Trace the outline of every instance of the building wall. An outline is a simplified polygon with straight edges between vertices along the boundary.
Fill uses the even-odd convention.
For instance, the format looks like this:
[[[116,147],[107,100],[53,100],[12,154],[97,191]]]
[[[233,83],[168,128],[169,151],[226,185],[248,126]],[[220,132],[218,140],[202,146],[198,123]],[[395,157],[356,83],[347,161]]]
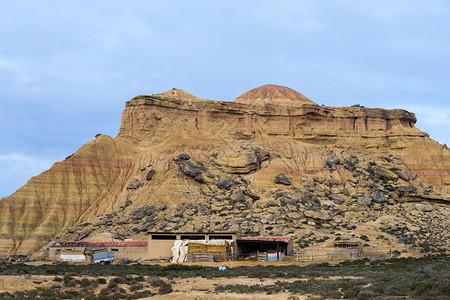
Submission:
[[[288,244],[287,247],[287,255],[293,255],[294,251],[293,243],[292,239],[290,239]]]
[[[172,255],[172,251],[171,249],[174,245],[175,239],[173,240],[153,240],[150,238],[148,242],[148,250],[147,257],[150,259],[167,259],[171,257]]]

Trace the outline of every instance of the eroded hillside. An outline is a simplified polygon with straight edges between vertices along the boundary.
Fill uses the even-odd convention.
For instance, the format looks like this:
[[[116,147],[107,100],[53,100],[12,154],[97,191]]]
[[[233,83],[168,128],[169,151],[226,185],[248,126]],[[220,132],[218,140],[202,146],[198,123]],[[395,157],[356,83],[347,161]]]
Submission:
[[[195,97],[182,90],[173,90],[151,96],[138,96],[127,102],[118,137],[99,136],[85,145],[73,155],[30,181],[12,195],[0,200],[2,250],[23,253],[32,252],[56,236],[66,239],[83,239],[97,233],[112,232],[118,238],[144,238],[148,232],[173,230],[188,231],[236,231],[242,234],[292,234],[299,244],[320,244],[338,238],[355,238],[372,245],[405,243],[412,246],[443,250],[448,247],[450,163],[450,150],[431,139],[415,127],[416,117],[405,110],[388,110],[359,107],[329,107],[317,105],[301,94],[284,87],[270,85],[249,91],[232,102],[212,101]]]

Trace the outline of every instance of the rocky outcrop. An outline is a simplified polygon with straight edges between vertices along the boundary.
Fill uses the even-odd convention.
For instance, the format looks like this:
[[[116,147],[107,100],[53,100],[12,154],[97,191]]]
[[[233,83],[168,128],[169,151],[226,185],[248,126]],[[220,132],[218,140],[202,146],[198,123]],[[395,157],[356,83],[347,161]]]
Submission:
[[[84,239],[89,236],[109,232],[123,238],[145,238],[147,233],[153,231],[236,231],[242,234],[291,234],[296,238],[307,238],[310,244],[321,243],[347,233],[370,236],[373,244],[387,243],[398,244],[400,239],[416,246],[425,241],[432,241],[436,247],[442,247],[446,240],[439,237],[448,229],[450,166],[450,150],[437,143],[415,127],[416,117],[405,110],[388,110],[357,107],[329,107],[317,105],[299,93],[283,87],[265,86],[240,96],[233,102],[213,101],[199,98],[177,89],[150,96],[138,96],[127,102],[118,136],[114,138],[102,135],[82,147],[72,156],[32,179],[12,195],[0,200],[0,250],[12,253],[30,253],[56,236],[66,240]],[[385,215],[393,215],[387,220],[379,219]]]

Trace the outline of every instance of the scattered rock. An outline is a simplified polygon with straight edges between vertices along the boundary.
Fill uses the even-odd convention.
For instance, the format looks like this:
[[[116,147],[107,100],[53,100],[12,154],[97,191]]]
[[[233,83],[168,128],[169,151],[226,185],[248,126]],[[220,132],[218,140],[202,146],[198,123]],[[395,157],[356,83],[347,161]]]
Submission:
[[[285,174],[281,173],[279,173],[275,178],[275,183],[278,184],[282,184],[288,186],[292,184],[290,180]]]

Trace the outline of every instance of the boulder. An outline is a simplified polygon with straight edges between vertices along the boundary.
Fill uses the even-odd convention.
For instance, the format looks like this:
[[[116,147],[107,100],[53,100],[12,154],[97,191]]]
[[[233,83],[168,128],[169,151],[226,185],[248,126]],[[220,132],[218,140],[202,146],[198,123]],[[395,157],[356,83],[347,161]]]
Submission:
[[[377,191],[372,191],[371,194],[371,196],[374,202],[379,203],[384,203],[388,202],[388,200],[386,196],[382,193]]]
[[[398,169],[391,169],[399,178],[405,181],[409,182],[411,179],[410,173],[407,171],[402,170]]]
[[[224,189],[228,189],[232,186],[233,182],[232,180],[226,179],[221,179],[217,182],[217,186],[220,188]]]
[[[338,204],[343,204],[345,201],[345,199],[335,194],[331,194],[330,193],[329,198]]]
[[[155,173],[155,171],[156,170],[153,169],[149,170],[149,171],[146,176],[146,180],[149,181],[152,179]]]
[[[325,182],[325,178],[323,177],[315,176],[313,179],[314,182],[321,184]]]
[[[296,212],[289,212],[291,213],[287,213],[287,215],[286,215],[289,219],[296,220],[303,218],[303,214]]]
[[[196,165],[195,164],[191,162],[186,160],[182,160],[179,165],[180,165],[181,170],[188,175],[192,177],[197,181],[201,183],[205,183],[206,181],[203,176],[203,171],[201,167]]]
[[[336,165],[341,163],[340,158],[336,155],[331,155],[326,161],[326,166],[327,166],[333,169],[333,170],[336,169]]]
[[[369,187],[378,191],[382,191],[380,192],[386,191],[385,187],[379,183],[375,182],[376,181],[369,180],[367,183]]]
[[[269,153],[259,148],[254,149],[256,150],[248,150],[241,152],[233,154],[222,155],[217,157],[216,161],[215,161],[217,165],[224,167],[227,172],[235,174],[245,174],[253,172],[259,169],[262,161],[269,159]]]
[[[128,190],[133,190],[137,189],[142,186],[142,182],[141,182],[137,179],[133,180],[127,187]]]
[[[92,231],[93,230],[89,229],[85,231],[84,231],[78,235],[75,239],[75,241],[78,241],[83,239],[89,236],[92,232]]]
[[[344,159],[344,167],[352,172],[353,172],[357,169],[357,165],[359,162],[358,158],[353,156],[352,157]]]
[[[258,147],[256,147],[254,153],[256,154],[257,158],[260,163],[263,161],[268,160],[270,158],[270,154],[269,152]]]
[[[428,204],[418,203],[416,204],[415,205],[416,209],[418,209],[420,211],[425,212],[429,212],[433,211],[433,206],[432,206]]]
[[[376,167],[370,169],[371,172],[374,177],[381,180],[386,181],[394,181],[398,180],[398,175],[386,168],[378,166],[374,166]]]
[[[332,179],[328,179],[326,183],[327,185],[332,186],[338,186],[340,182],[338,179],[330,178]]]
[[[230,199],[234,201],[241,201],[245,200],[244,193],[240,190],[236,190],[232,192],[230,196]]]
[[[192,157],[186,153],[183,152],[183,153],[178,154],[177,157],[179,159],[184,160],[188,160]]]
[[[310,218],[317,219],[321,220],[326,221],[332,220],[332,217],[328,214],[324,212],[320,211],[312,210],[306,210],[303,212],[305,216]]]
[[[424,188],[423,194],[425,195],[429,195],[433,192],[432,188],[426,188],[425,190]]]
[[[360,200],[360,202],[368,206],[371,205],[372,201],[372,198],[370,197],[362,197],[358,200]]]
[[[260,198],[260,196],[259,195],[255,193],[250,190],[246,189],[248,190],[244,190],[243,193],[247,196],[254,200],[259,200]]]
[[[416,187],[412,185],[407,185],[409,186],[401,186],[397,187],[397,191],[398,191],[400,195],[402,195],[406,193],[414,193],[418,190],[417,189]]]
[[[278,184],[282,184],[288,186],[292,184],[290,180],[285,174],[281,173],[279,173],[275,178],[275,183]]]

